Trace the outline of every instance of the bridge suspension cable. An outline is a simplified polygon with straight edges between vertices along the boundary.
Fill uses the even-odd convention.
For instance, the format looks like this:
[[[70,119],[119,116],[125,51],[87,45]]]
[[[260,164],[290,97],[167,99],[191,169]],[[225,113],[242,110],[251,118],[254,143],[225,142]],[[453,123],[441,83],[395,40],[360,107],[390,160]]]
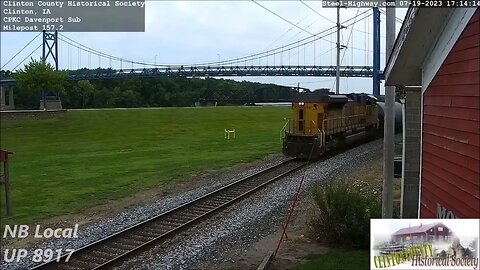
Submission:
[[[12,57],[7,61],[8,62],[4,64],[1,68],[2,69],[7,65],[17,56],[26,48],[41,34],[43,33],[41,32],[40,32],[30,41],[20,50]]]
[[[25,61],[39,49],[42,45],[41,43],[36,49],[35,49],[26,57],[17,65],[11,70],[14,70],[19,66]]]
[[[321,17],[335,24],[338,23],[326,17],[318,12],[310,6],[307,4],[302,0],[300,0],[300,2],[312,11]]]
[[[336,22],[328,18],[321,14],[317,11],[307,4],[302,0],[298,0],[301,2],[307,7],[315,13],[321,17],[335,24],[336,24]],[[356,29],[351,29],[354,31],[362,33],[367,33],[367,32],[362,30]],[[368,33],[369,35],[373,35],[372,33]],[[401,21],[399,22],[401,23],[402,21],[400,19],[396,18]],[[384,36],[380,36],[384,38],[386,37]]]
[[[329,40],[323,39],[332,34],[336,33],[336,26],[334,26],[317,33],[312,36],[307,37],[276,48],[257,53],[242,57],[227,60],[197,64],[195,65],[210,65],[227,64],[236,63],[235,59],[236,60],[240,60],[249,59],[253,58],[256,59],[260,57],[264,57],[268,55],[271,56],[272,52],[279,51],[275,53],[284,52],[313,42],[314,41],[321,39],[330,43],[336,43]],[[357,17],[353,17],[342,22],[346,27],[353,25],[353,23],[345,24],[350,21],[354,20],[360,16],[364,15],[366,13],[370,11],[367,10],[357,15]],[[363,20],[369,17],[371,15],[369,14],[358,20],[357,19],[355,23]],[[324,33],[330,31],[331,32],[322,36],[318,37],[317,36]],[[306,42],[300,44],[300,42],[301,42],[311,39],[313,40]],[[364,50],[360,48],[353,48],[351,49]]]
[[[297,46],[302,46],[323,38],[334,33],[334,31],[322,36],[319,35],[335,29],[335,27],[331,27],[308,37],[304,38],[276,48],[257,53],[242,57],[238,57],[233,59],[229,59],[218,61],[186,65],[178,64],[154,64],[136,61],[128,60],[105,53],[99,51],[82,44],[61,34],[59,35],[69,41],[61,39],[63,42],[81,49],[87,52],[95,54],[113,60],[140,65],[158,67],[169,67],[192,66],[201,66],[218,65],[233,64],[241,62],[245,62],[267,57],[271,56],[275,54],[285,52],[291,49],[297,48]],[[343,24],[356,19],[359,17],[353,17],[342,22]],[[360,16],[368,12],[368,10],[357,15]],[[360,21],[368,17],[368,15],[356,21]],[[309,42],[299,43],[311,39]],[[360,48],[352,48],[355,49],[364,50]],[[353,25],[351,23],[347,26]]]
[[[251,1],[253,2],[269,12],[286,22],[303,31],[311,35],[315,35],[314,34],[307,30],[293,23],[281,16],[264,6],[257,2],[258,1],[252,0]]]
[[[78,49],[103,57],[113,60],[134,64],[150,66],[161,67],[171,67],[182,66],[179,64],[150,64],[142,62],[129,60],[115,56],[99,51],[88,46],[82,44],[62,34],[59,34],[59,40]],[[207,63],[203,65],[218,64],[222,64],[248,60],[250,60],[253,58],[258,58],[258,56],[262,56],[266,53],[274,51],[280,49],[276,48],[271,50],[257,54],[252,55],[245,57],[238,58],[230,60],[225,60],[218,62]],[[194,64],[197,65],[201,65],[203,64]],[[279,47],[282,48],[285,46],[281,46],[283,47]]]
[[[277,38],[262,50],[266,50],[268,49],[279,40],[285,36],[287,34],[293,29],[296,27],[292,26],[285,32]],[[309,16],[307,15],[300,20],[295,24],[298,25]],[[312,25],[310,25],[305,28],[307,29]],[[298,32],[300,33],[303,31]]]
[[[303,33],[302,31],[298,31],[297,33],[286,41],[287,43],[292,41],[293,40],[302,33]],[[311,27],[313,25],[319,20],[321,19],[319,18],[317,19],[305,27],[307,29]]]
[[[137,64],[141,65],[146,63],[141,62],[128,60],[115,56],[105,53],[89,47],[78,42],[60,33],[59,32],[59,36],[60,36],[68,40],[68,41],[65,40],[59,37],[60,40],[68,44],[77,48],[96,55],[115,60],[120,61],[122,61],[130,63]],[[167,66],[165,65],[159,65],[162,66]]]
[[[188,67],[233,64],[243,63],[245,64],[250,61],[259,60],[263,58],[274,57],[274,64],[277,54],[282,54],[281,59],[283,66],[283,53],[288,52],[290,59],[290,51],[293,49],[298,49],[303,46],[304,48],[304,66],[305,64],[305,56],[306,46],[313,43],[315,48],[315,42],[322,39],[328,42],[333,42],[324,38],[335,33],[335,26],[333,26],[310,36],[278,47],[249,55],[241,57],[219,61],[187,65],[175,64],[154,64],[138,61],[129,60],[106,53],[97,50],[76,41],[60,33],[59,34],[59,40],[69,45],[69,54],[71,51],[70,46],[77,48],[79,52],[79,59],[81,51],[89,53],[88,62],[90,66],[90,54],[98,55],[100,64],[102,56],[110,61],[118,61],[122,64],[121,68],[123,68],[123,63],[130,63],[133,70],[133,64],[154,67],[177,67],[186,66]],[[368,18],[370,15],[365,13],[370,11],[369,10],[359,13],[354,17],[345,20],[342,24],[348,27]],[[15,69],[20,65],[41,47],[41,44],[21,62],[13,69]],[[37,38],[42,33],[39,33],[36,37],[29,42],[23,49],[11,58],[14,58]],[[365,49],[351,47],[352,49],[361,50]],[[315,54],[313,58],[317,58]],[[69,56],[69,63],[71,56]],[[7,64],[11,62],[10,59]]]

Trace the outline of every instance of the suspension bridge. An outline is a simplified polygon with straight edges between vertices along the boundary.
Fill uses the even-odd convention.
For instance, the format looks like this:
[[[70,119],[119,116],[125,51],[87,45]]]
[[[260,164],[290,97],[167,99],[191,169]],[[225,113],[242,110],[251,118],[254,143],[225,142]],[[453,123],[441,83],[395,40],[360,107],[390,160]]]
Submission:
[[[377,8],[361,12],[357,11],[357,15],[318,33],[310,33],[308,37],[271,49],[245,56],[219,61],[189,64],[160,64],[129,60],[100,51],[78,42],[59,32],[42,32],[37,35],[5,64],[2,69],[30,45],[38,42],[38,38],[42,36],[40,44],[11,70],[15,70],[42,48],[40,60],[52,62],[53,66],[58,70],[60,57],[59,48],[68,48],[69,54],[72,48],[78,49],[78,67],[75,71],[68,67],[63,69],[69,72],[68,80],[74,81],[83,80],[97,80],[135,78],[182,77],[194,77],[271,76],[328,77],[360,77],[373,79],[373,94],[380,95],[380,82],[383,78],[383,73],[380,69],[380,16],[382,11]],[[373,51],[372,65],[341,65],[340,63],[327,65],[316,64],[317,59],[334,52],[335,48],[339,51],[345,48],[341,61],[343,62],[347,48],[367,52],[369,48],[359,48],[348,44],[353,31],[362,31],[353,28],[355,24],[373,18],[373,31],[365,34],[372,35]],[[351,29],[347,44],[343,45],[326,38],[337,33],[344,28]],[[0,87],[15,87],[16,81],[11,78],[1,78]],[[324,51],[317,52],[318,42],[326,42],[331,44],[331,49]],[[99,68],[92,69],[90,63],[91,56],[98,57],[99,61]],[[81,53],[88,55],[88,68],[81,66]],[[306,57],[306,50],[311,50],[310,57]],[[104,63],[110,63],[107,67],[101,65],[102,59]],[[303,50],[303,65],[300,59]],[[290,63],[296,57],[295,64]],[[67,59],[70,63],[71,56],[69,55]],[[124,68],[130,64],[131,68]],[[305,31],[296,24],[295,26]]]

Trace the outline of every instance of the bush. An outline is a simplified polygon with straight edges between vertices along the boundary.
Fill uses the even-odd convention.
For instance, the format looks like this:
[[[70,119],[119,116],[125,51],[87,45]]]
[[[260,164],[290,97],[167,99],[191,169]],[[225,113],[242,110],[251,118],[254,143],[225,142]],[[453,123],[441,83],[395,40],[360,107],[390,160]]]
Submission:
[[[313,193],[316,206],[316,213],[312,219],[312,225],[319,240],[326,243],[351,246],[351,247],[364,249],[369,248],[370,242],[370,218],[377,218],[381,216],[381,201],[378,193],[372,188],[365,184],[361,184],[351,181],[346,181],[338,180],[328,183],[322,184],[315,188]]]

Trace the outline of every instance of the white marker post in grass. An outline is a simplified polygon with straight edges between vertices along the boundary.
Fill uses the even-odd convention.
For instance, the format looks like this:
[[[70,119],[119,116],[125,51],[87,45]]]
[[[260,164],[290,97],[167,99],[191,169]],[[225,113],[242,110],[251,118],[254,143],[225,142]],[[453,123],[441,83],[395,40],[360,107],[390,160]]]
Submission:
[[[235,129],[231,130],[229,130],[225,129],[225,139],[230,139],[231,135],[233,136],[233,139],[237,138],[236,137],[236,133]]]

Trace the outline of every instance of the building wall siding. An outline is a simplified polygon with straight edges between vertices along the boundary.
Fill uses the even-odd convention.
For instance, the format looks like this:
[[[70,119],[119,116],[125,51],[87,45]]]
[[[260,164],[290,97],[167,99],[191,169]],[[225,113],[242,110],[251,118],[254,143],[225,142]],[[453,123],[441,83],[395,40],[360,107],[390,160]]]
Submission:
[[[480,13],[478,8],[424,93],[423,102],[422,180],[420,214],[421,218],[437,218],[439,204],[457,217],[480,217]]]

